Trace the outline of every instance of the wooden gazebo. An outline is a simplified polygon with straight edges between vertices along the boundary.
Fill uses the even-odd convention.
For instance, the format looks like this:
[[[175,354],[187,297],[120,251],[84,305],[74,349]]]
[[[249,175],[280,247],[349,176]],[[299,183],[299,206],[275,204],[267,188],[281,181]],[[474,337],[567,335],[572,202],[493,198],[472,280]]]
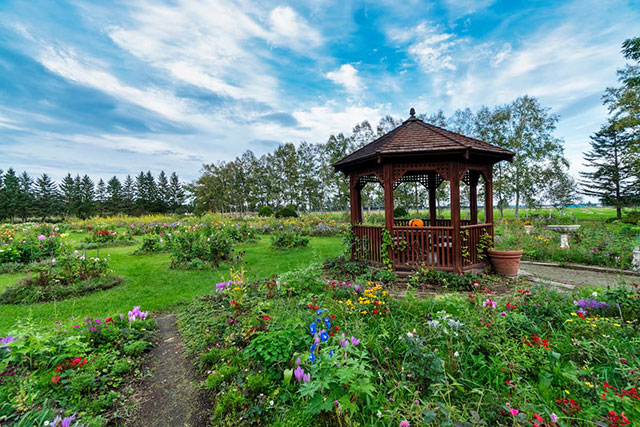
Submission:
[[[487,263],[479,254],[478,242],[485,233],[493,238],[493,209],[492,170],[495,163],[504,160],[513,160],[513,152],[424,122],[415,116],[413,107],[410,112],[411,116],[398,127],[335,163],[334,170],[343,172],[350,180],[351,221],[354,238],[353,256],[381,264],[384,259],[380,250],[387,245],[388,257],[396,271],[409,270],[424,266],[458,273],[484,267]],[[394,205],[393,191],[403,182],[417,182],[427,188],[429,193],[429,219],[422,219],[423,226],[409,226],[409,219],[393,219]],[[362,225],[362,209],[361,190],[369,182],[378,182],[384,187],[385,227],[369,226]],[[437,219],[436,202],[436,190],[445,181],[450,182],[450,219]],[[461,180],[469,186],[470,218],[462,221],[460,213],[460,184]],[[478,223],[477,189],[480,177],[485,181],[484,204],[485,214],[483,223]],[[383,231],[386,227],[390,235],[392,244],[383,245]]]

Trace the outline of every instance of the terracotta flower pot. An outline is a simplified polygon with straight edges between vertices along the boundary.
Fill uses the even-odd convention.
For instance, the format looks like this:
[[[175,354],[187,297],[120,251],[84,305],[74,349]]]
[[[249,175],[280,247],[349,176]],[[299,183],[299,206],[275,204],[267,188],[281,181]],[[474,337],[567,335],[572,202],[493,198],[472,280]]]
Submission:
[[[492,265],[497,273],[506,276],[512,277],[516,276],[519,268],[519,265],[523,252],[522,250],[518,251],[494,250],[489,248],[488,253]]]

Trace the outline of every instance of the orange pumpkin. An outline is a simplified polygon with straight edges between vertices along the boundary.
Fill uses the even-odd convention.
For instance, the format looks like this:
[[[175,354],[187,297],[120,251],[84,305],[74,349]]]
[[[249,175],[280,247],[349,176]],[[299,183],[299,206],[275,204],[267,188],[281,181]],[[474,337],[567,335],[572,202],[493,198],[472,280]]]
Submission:
[[[424,225],[424,223],[422,219],[413,219],[409,221],[409,226],[412,227],[423,227]]]

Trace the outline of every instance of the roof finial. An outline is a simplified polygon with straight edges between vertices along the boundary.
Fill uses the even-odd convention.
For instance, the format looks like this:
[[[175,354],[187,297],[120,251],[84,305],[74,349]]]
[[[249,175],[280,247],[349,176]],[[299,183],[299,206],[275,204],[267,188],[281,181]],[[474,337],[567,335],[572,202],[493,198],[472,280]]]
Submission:
[[[411,118],[415,117],[415,109],[412,107],[410,110],[410,114]]]

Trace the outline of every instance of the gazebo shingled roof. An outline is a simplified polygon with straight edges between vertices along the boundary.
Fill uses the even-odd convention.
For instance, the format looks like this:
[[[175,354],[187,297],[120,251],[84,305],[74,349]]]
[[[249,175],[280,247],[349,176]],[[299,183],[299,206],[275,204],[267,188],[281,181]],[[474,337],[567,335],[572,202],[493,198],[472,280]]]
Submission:
[[[343,171],[350,165],[373,159],[379,156],[408,154],[412,155],[445,154],[453,154],[457,153],[464,154],[476,153],[497,158],[496,162],[502,160],[512,160],[515,153],[509,150],[426,123],[413,115],[398,127],[345,157],[334,164],[334,168],[338,171]]]
[[[343,158],[333,165],[336,171],[340,171],[349,177],[352,242],[352,257],[380,264],[389,260],[393,268],[399,271],[424,267],[446,270],[458,273],[482,268],[487,265],[481,249],[486,235],[493,239],[493,194],[492,173],[493,165],[502,160],[512,160],[515,152],[426,123],[416,117],[413,107],[408,119],[395,129]],[[394,189],[403,182],[417,182],[429,190],[429,217],[419,221],[410,221],[404,218],[394,219]],[[379,182],[384,190],[385,227],[363,224],[361,191],[368,182]],[[450,219],[437,216],[436,202],[436,192],[443,181],[448,181],[450,198]],[[461,182],[467,183],[469,194],[469,219],[461,219]],[[484,222],[478,222],[478,185],[481,178],[484,183]],[[384,243],[385,233],[389,234],[391,245]]]

